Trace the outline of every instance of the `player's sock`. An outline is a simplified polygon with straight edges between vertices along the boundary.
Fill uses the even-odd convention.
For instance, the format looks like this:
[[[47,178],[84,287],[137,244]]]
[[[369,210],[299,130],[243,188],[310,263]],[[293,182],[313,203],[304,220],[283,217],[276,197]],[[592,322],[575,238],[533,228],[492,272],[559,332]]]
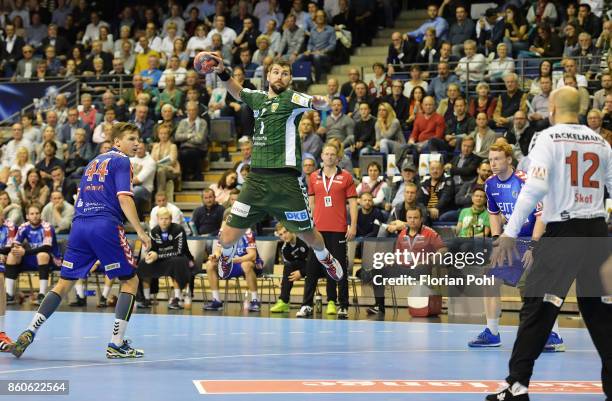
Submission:
[[[214,300],[220,301],[220,294],[219,290],[212,290],[212,296]]]
[[[499,318],[493,319],[491,319],[487,318],[487,326],[493,335],[498,335],[499,333]]]
[[[111,342],[116,345],[119,346],[123,345],[123,339],[130,318],[132,313],[135,297],[134,295],[125,292],[121,292],[118,298],[115,311],[115,321],[113,327]]]
[[[509,389],[512,394],[516,396],[519,395],[527,394],[528,392],[528,388],[525,386],[524,386],[518,382],[515,382]]]
[[[49,291],[46,295],[41,304],[37,312],[27,329],[35,333],[42,325],[55,311],[61,303],[61,296],[53,291]]]
[[[315,254],[318,260],[322,260],[326,258],[328,256],[329,252],[325,246],[322,250],[317,250],[313,248]]]
[[[0,333],[5,331],[5,315],[1,315],[0,318]]]
[[[110,286],[105,285],[102,292],[102,296],[105,298],[108,298],[109,294],[110,294],[111,288]]]
[[[258,295],[257,291],[251,291],[251,299],[254,300],[258,300]]]
[[[39,282],[39,292],[40,294],[44,294],[47,292],[48,286],[48,280],[44,279],[40,279]]]
[[[555,321],[554,325],[552,329],[552,331],[558,334],[559,334],[559,322],[558,317]]]
[[[174,291],[174,297],[176,298],[181,299],[181,290],[175,288]]]
[[[83,283],[79,281],[75,285],[75,290],[79,298],[85,298],[85,287]]]
[[[6,292],[8,296],[14,296],[15,280],[10,278],[5,278],[5,282]]]
[[[151,297],[150,288],[143,288],[143,292],[145,299],[150,300]]]

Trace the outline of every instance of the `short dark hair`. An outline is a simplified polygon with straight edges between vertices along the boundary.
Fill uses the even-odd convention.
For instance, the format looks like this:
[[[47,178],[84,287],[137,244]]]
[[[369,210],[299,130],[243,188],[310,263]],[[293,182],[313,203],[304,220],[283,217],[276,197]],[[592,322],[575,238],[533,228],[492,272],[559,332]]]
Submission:
[[[270,70],[275,65],[279,66],[284,69],[288,69],[290,74],[292,74],[292,64],[288,62],[283,60],[278,60],[280,61],[274,61],[270,66]]]
[[[48,140],[43,143],[43,149],[44,147],[44,146],[49,145],[53,147],[54,151],[57,151],[57,145],[54,141]]]
[[[382,172],[382,168],[381,166],[378,162],[374,161],[371,161],[367,166],[366,171],[370,169],[369,168],[373,166],[377,168],[379,172],[383,173]]]
[[[406,215],[411,211],[418,211],[421,218],[423,217],[423,214],[421,208],[415,206],[411,206],[406,209]]]
[[[473,189],[472,194],[472,195],[478,191],[480,191],[484,193],[486,197],[486,191],[483,189],[485,188],[477,187]]]
[[[134,124],[126,122],[120,122],[113,125],[113,128],[111,136],[111,145],[115,139],[122,139],[127,132],[136,132],[140,134],[139,128]]]

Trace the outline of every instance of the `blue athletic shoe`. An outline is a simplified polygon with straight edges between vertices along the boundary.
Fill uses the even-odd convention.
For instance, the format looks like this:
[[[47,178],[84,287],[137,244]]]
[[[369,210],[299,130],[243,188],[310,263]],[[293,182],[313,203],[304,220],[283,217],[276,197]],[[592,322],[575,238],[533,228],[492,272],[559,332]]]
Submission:
[[[546,344],[545,344],[543,352],[565,352],[565,346],[563,340],[556,332],[552,331],[550,332],[548,339]]]
[[[109,342],[106,350],[106,357],[109,359],[135,358],[142,358],[144,355],[144,351],[140,349],[136,349],[130,346],[130,340],[124,340],[121,346]]]
[[[259,300],[251,300],[248,309],[249,312],[260,312],[261,306],[261,304]]]
[[[203,309],[206,311],[217,311],[223,308],[223,302],[213,299],[213,300],[204,306]]]
[[[490,328],[485,328],[485,330],[479,334],[476,338],[468,343],[468,346],[476,348],[485,347],[501,347],[501,341],[500,334],[493,335],[489,329]]]

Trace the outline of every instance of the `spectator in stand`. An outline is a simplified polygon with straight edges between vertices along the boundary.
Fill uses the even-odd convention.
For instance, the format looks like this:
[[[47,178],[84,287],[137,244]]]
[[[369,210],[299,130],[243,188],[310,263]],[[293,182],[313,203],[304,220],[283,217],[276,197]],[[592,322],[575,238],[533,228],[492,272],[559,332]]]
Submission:
[[[461,209],[458,215],[458,221],[455,230],[457,237],[462,238],[487,237],[490,235],[491,231],[489,219],[489,214],[486,207],[485,207],[487,199],[484,189],[477,188],[473,190],[471,198],[471,206]],[[463,246],[472,246],[472,244],[463,243]]]
[[[220,34],[222,38],[223,45],[232,45],[237,37],[236,33],[233,29],[226,26],[225,16],[221,15],[216,15],[214,22],[214,26],[212,30],[208,33],[207,39],[212,42],[212,36],[216,33]]]
[[[381,226],[385,219],[381,210],[374,207],[372,194],[368,192],[362,192],[359,198],[359,203],[360,207],[358,212],[357,223],[357,237],[361,238],[368,237],[377,237]]]
[[[372,41],[375,35],[377,26],[375,19],[376,7],[376,3],[366,0],[353,0],[350,7],[353,17],[351,18],[352,26],[350,26],[353,37],[352,43],[353,47],[358,47],[364,44],[371,47]]]
[[[400,172],[402,180],[396,183],[392,183],[391,204],[396,205],[404,201],[404,190],[409,183],[417,184],[417,169],[412,159],[406,157],[401,163],[401,170]]]
[[[462,83],[469,83],[470,92],[478,83],[484,79],[485,72],[487,67],[487,63],[484,55],[477,53],[477,49],[476,42],[472,40],[468,40],[464,42],[464,47],[465,57],[461,58],[455,69],[455,72]]]
[[[554,3],[548,0],[538,0],[529,7],[526,18],[528,23],[533,27],[534,27],[542,22],[545,22],[549,24],[554,25],[558,17],[556,8]]]
[[[195,102],[188,102],[186,106],[186,111],[187,117],[180,122],[176,132],[175,139],[179,146],[179,160],[182,168],[183,180],[193,179],[197,181],[202,180],[202,163],[206,155],[208,139],[208,129],[207,122],[198,116],[198,104]]]
[[[371,193],[373,197],[374,206],[382,209],[383,210],[390,210],[391,206],[386,199],[386,193],[389,189],[389,188],[384,176],[381,176],[382,170],[381,166],[376,162],[370,162],[367,167],[367,175],[363,176],[361,182],[357,187],[357,193],[360,195],[365,192]]]
[[[444,165],[444,170],[452,177],[455,189],[458,189],[465,182],[473,180],[476,176],[478,166],[482,159],[473,153],[475,146],[475,141],[473,137],[467,136],[461,143],[461,153],[458,155],[452,158],[450,162]]]
[[[21,202],[24,212],[28,210],[29,206],[34,204],[43,205],[47,203],[50,192],[49,188],[43,181],[39,171],[32,167],[28,172],[24,181],[23,187],[21,190]]]
[[[65,199],[67,199],[69,203],[73,203],[75,199],[78,188],[79,182],[70,182],[65,179],[65,173],[63,168],[59,166],[56,166],[50,171],[51,179],[48,185],[51,191],[60,191]]]
[[[83,71],[95,71],[93,63],[96,58],[101,58],[103,61],[103,66],[102,70],[105,72],[111,71],[113,55],[102,50],[102,42],[96,39],[92,44],[91,51],[87,58],[84,62],[82,68]]]
[[[105,126],[109,124],[112,125],[118,122],[116,119],[115,110],[111,108],[104,111],[104,120],[99,124],[95,127],[93,134],[92,139],[94,143],[100,143],[106,140],[111,140],[105,136],[104,130]]]
[[[552,66],[552,62],[548,60],[543,60],[540,62],[539,69],[538,78],[534,79],[531,83],[529,95],[535,96],[541,93],[541,89],[539,83],[542,77],[545,76],[549,77],[554,84],[552,73],[553,68]]]
[[[48,73],[50,77],[55,77],[59,76],[62,69],[63,68],[62,63],[56,55],[56,49],[52,46],[47,46],[45,49],[45,57],[44,61],[46,62],[46,68]]]
[[[251,17],[245,17],[243,24],[243,28],[239,31],[235,31],[240,33],[236,38],[233,43],[235,55],[239,55],[243,50],[248,49],[252,53],[257,49],[256,40],[260,36],[261,32],[258,30]]]
[[[131,31],[131,26],[123,25],[119,30],[119,38],[115,41],[113,46],[112,53],[116,56],[121,53],[123,47],[123,43],[129,43],[132,50],[135,45],[134,40],[130,37],[132,36]]]
[[[564,28],[563,32],[564,44],[563,53],[563,57],[570,57],[577,50],[579,46],[578,41],[578,37],[579,31],[577,27],[577,22],[573,23],[568,23]]]
[[[609,20],[604,22],[603,26],[603,30],[596,43],[596,47],[598,48],[602,55],[608,55],[611,47],[612,41],[612,21]]]
[[[166,58],[170,57],[174,50],[175,44],[175,40],[183,37],[177,34],[177,25],[171,22],[167,24],[166,34],[162,40],[161,49],[161,53],[165,54]]]
[[[217,183],[210,185],[209,189],[213,190],[215,196],[215,200],[220,204],[224,204],[229,200],[230,192],[236,187],[237,183],[237,173],[233,169],[229,169],[224,172],[220,178]]]
[[[268,30],[268,24],[270,20],[275,21],[277,27],[283,24],[284,19],[284,15],[281,11],[277,0],[268,0],[268,8],[266,12],[258,16],[259,20],[259,29],[262,33]]]
[[[13,81],[26,81],[31,79],[35,77],[37,60],[33,58],[34,52],[33,47],[29,45],[25,45],[22,49],[23,58],[18,59],[16,66],[15,73],[13,76]]]
[[[295,234],[290,232],[279,222],[275,227],[275,235],[279,237],[283,243],[281,249],[281,253],[283,261],[283,278],[282,278],[280,295],[276,303],[270,308],[270,312],[275,313],[286,313],[290,311],[290,294],[294,282],[306,277],[306,265],[309,246]]]
[[[156,170],[156,161],[147,153],[145,143],[141,140],[139,143],[137,151],[134,157],[130,158],[133,176],[132,180],[134,199],[140,220],[143,220],[143,216],[146,209],[148,211],[148,206],[152,196],[154,187],[154,182]]]
[[[240,162],[236,163],[235,170],[238,173],[237,180],[238,185],[242,185],[245,178],[241,174],[242,167],[246,165],[250,165],[252,152],[253,144],[252,140],[248,137],[241,137],[238,142],[239,144],[241,160]]]
[[[50,202],[43,207],[41,215],[42,220],[50,224],[54,229],[57,234],[65,234],[69,233],[72,221],[75,211],[74,207],[64,199],[62,192],[58,190],[51,191]]]
[[[314,132],[314,126],[313,122],[310,118],[302,117],[298,128],[298,132],[300,136],[301,144],[301,150],[302,154],[307,153],[311,155],[319,162],[323,144],[321,137]]]
[[[192,221],[195,227],[197,235],[216,235],[220,229],[223,218],[224,210],[223,206],[216,202],[214,191],[209,188],[203,190],[202,197],[203,205],[195,209],[192,216]]]
[[[389,45],[386,62],[387,64],[387,74],[390,75],[397,73],[407,72],[409,66],[416,58],[417,46],[412,42],[408,40],[404,40],[400,32],[393,32],[391,36],[391,44]]]
[[[467,7],[464,0],[447,0],[443,1],[438,10],[438,15],[446,20],[450,24],[451,24],[457,21],[456,16],[457,13],[456,10],[461,7],[467,10],[468,15],[470,10],[468,4]],[[402,216],[403,219],[406,216]]]
[[[181,168],[178,159],[178,148],[171,140],[171,126],[162,123],[157,133],[158,142],[154,142],[151,152],[151,157],[156,163],[156,178],[157,190],[166,194],[168,199],[174,200],[174,180],[180,177]]]
[[[292,63],[297,60],[301,52],[305,37],[305,31],[296,24],[296,18],[294,14],[289,14],[286,19],[282,36],[278,49],[277,59],[281,59]]]
[[[374,73],[374,76],[368,85],[368,88],[370,95],[378,99],[386,96],[391,94],[391,87],[392,81],[390,77],[386,74],[384,64],[377,62],[373,64],[372,69]]]
[[[514,116],[512,127],[502,136],[507,140],[508,144],[513,145],[513,149],[514,159],[520,162],[528,153],[529,149],[529,145],[536,131],[530,124],[525,113],[521,111],[517,111]]]
[[[278,21],[272,19],[267,22],[265,31],[262,32],[262,34],[269,38],[269,46],[272,53],[271,56],[276,57],[280,53],[281,35],[277,30],[277,27],[282,24],[282,19],[280,24],[276,22]]]
[[[132,73],[135,67],[137,54],[134,51],[132,46],[128,43],[122,43],[122,50],[116,54],[114,60],[113,58],[114,67],[110,74],[115,75],[128,75]]]
[[[579,34],[578,40],[579,46],[571,56],[576,57],[578,63],[577,68],[580,73],[585,75],[588,80],[594,79],[596,73],[600,72],[601,62],[601,54],[599,50],[593,43],[591,35],[587,32],[583,32]]]
[[[155,55],[150,55],[148,58],[148,68],[140,72],[140,76],[144,79],[144,89],[148,89],[157,86],[163,72],[159,68],[159,58]]]
[[[417,202],[426,206],[429,215],[432,221],[450,221],[442,218],[453,218],[450,214],[445,216],[445,212],[449,211],[452,206],[453,200],[453,183],[451,178],[443,175],[443,164],[439,161],[430,161],[429,166],[430,175],[422,178],[417,198]]]
[[[437,69],[438,73],[436,77],[432,79],[427,89],[427,94],[430,96],[434,96],[436,102],[439,102],[446,97],[449,84],[455,84],[459,85],[460,81],[458,77],[450,72],[449,64],[445,62],[438,63]]]
[[[602,23],[599,17],[592,13],[591,7],[587,2],[582,2],[579,6],[578,14],[577,19],[577,25],[582,32],[588,32],[597,37],[601,34],[602,30]]]
[[[406,143],[400,122],[397,118],[393,109],[389,103],[383,102],[378,107],[377,120],[375,124],[376,140],[375,148],[379,149],[382,154],[396,154]]]
[[[435,29],[432,27],[426,30],[425,32],[423,41],[420,44],[417,53],[416,62],[422,64],[428,64],[428,69],[433,66],[435,59],[436,55],[438,55],[438,43],[436,39],[435,33]]]
[[[606,130],[602,128],[602,112],[596,109],[591,109],[587,115],[587,123],[588,127],[599,134],[603,137],[608,140],[609,135],[609,131]]]
[[[179,110],[182,108],[184,100],[184,94],[181,90],[177,88],[174,74],[169,74],[164,77],[166,78],[165,83],[166,84],[164,89],[159,96],[159,100],[155,109],[155,115],[158,116],[160,115],[161,109],[164,105],[169,104],[175,109]]]
[[[211,42],[207,39],[208,30],[205,24],[200,23],[195,30],[194,35],[191,35],[187,43],[186,48],[190,58],[193,58],[198,53],[208,48]]]
[[[255,72],[259,66],[251,61],[251,51],[247,48],[243,48],[245,49],[240,49],[240,63],[236,64],[234,68],[238,67],[242,68],[245,73],[246,78],[253,78]]]
[[[475,117],[478,113],[482,112],[486,113],[489,120],[491,120],[493,117],[497,102],[497,98],[490,95],[490,90],[489,85],[485,82],[480,82],[476,87],[476,91],[477,97],[472,97],[470,101],[468,112],[469,116]]]
[[[312,62],[315,70],[315,79],[318,83],[323,73],[327,71],[332,61],[331,57],[336,46],[336,34],[334,28],[326,24],[326,16],[324,10],[317,10],[315,21],[315,26],[310,32],[310,37],[308,42],[307,49],[300,58],[303,60]]]
[[[146,308],[151,306],[150,296],[151,292],[150,286],[152,278],[159,278],[163,276],[170,276],[173,282],[174,296],[170,301],[168,308],[173,309],[191,308],[191,298],[186,296],[181,306],[182,292],[188,284],[192,275],[192,269],[194,265],[194,260],[187,245],[187,234],[182,226],[171,221],[172,216],[170,211],[164,207],[157,210],[158,225],[151,230],[152,246],[138,266],[138,273],[143,283],[144,302],[138,306]]]
[[[231,49],[230,45],[223,43],[221,34],[216,33],[211,36],[211,43],[208,49],[209,51],[213,51],[218,52],[223,59],[225,64],[230,65],[232,57]],[[185,61],[188,61],[188,56],[185,56]]]
[[[184,34],[185,23],[183,18],[181,16],[181,7],[177,4],[172,4],[169,11],[170,15],[165,19],[162,32],[167,34],[171,27],[175,26],[174,27],[177,31],[177,36],[183,36]]]
[[[588,88],[588,82],[587,78],[583,75],[578,73],[577,68],[577,64],[576,60],[572,58],[566,57],[561,62],[564,68],[564,72],[563,76],[557,82],[555,89],[558,89],[566,85],[565,80],[565,75],[569,75],[574,76],[577,82],[577,86],[580,87]]]
[[[467,113],[467,107],[466,100],[462,97],[458,97],[454,103],[454,112],[451,116],[445,120],[446,129],[445,130],[445,139],[447,146],[448,144],[447,150],[452,152],[452,151],[460,148],[461,140],[468,135],[474,130],[476,124],[474,118]]]
[[[19,147],[16,152],[14,163],[10,167],[11,171],[19,170],[21,178],[19,182],[25,182],[29,171],[34,169],[34,165],[30,161],[30,153],[27,148],[23,147]]]
[[[141,35],[138,40],[141,51],[137,45],[136,52],[137,53],[135,62],[134,71],[133,71],[135,75],[139,74],[146,69],[147,69],[148,65],[149,56],[155,56],[162,59],[162,64],[165,64],[166,60],[166,55],[164,52],[160,52],[161,50],[161,44],[160,47],[160,51],[153,50],[149,46],[149,40],[146,35]]]
[[[415,87],[419,86],[426,92],[428,88],[428,83],[422,79],[422,74],[421,69],[418,65],[414,65],[410,67],[410,79],[404,83],[404,95],[409,97]]]
[[[166,80],[167,76],[172,75],[174,76],[176,86],[181,87],[185,81],[187,71],[184,67],[180,66],[180,62],[178,57],[173,55],[167,60],[169,61],[167,67],[163,72],[158,82],[158,88],[163,90],[166,86]]]
[[[63,152],[64,148],[64,144],[57,140],[55,133],[55,129],[50,126],[46,126],[43,131],[42,138],[42,143],[35,145],[35,154],[33,160],[36,164],[44,158],[44,143],[48,141],[54,142],[55,146],[55,150],[54,154],[56,158],[61,159],[64,157]]]
[[[595,92],[593,98],[593,103],[592,108],[600,110],[604,109],[606,96],[612,94],[612,74],[609,72],[604,72],[601,76],[601,87],[603,88]]]
[[[92,11],[90,15],[90,22],[87,26],[84,34],[81,43],[86,47],[90,46],[93,42],[99,39],[99,30],[100,26],[104,26],[108,27],[110,25],[106,22],[102,21],[97,11]]]
[[[530,46],[528,56],[534,55],[539,57],[554,58],[561,57],[563,52],[563,42],[553,30],[549,24],[545,22],[538,23],[537,31],[537,35],[532,46]]]
[[[387,236],[391,235],[396,236],[407,226],[406,215],[407,210],[413,208],[417,208],[421,211],[424,221],[430,221],[425,205],[417,201],[417,196],[419,189],[417,184],[410,182],[405,185],[402,194],[403,196],[401,200],[393,205],[393,208],[390,213],[386,224],[382,224],[382,228],[386,231],[383,233]]]
[[[355,123],[354,132],[354,143],[350,148],[353,162],[357,165],[360,155],[367,153],[373,149],[376,143],[376,133],[375,128],[376,122],[376,118],[371,115],[371,110],[369,105],[366,101],[359,105],[359,109],[358,113],[359,117]]]
[[[484,189],[484,183],[492,174],[491,166],[487,159],[480,162],[476,171],[477,175],[471,180],[463,182],[459,188],[455,191],[455,205],[460,208],[470,207],[471,203],[471,200],[474,190],[479,189]]]
[[[23,221],[23,215],[22,210],[20,204],[12,203],[11,199],[8,193],[4,190],[0,190],[0,207],[2,208],[4,217],[12,222],[17,228]]]
[[[186,230],[186,232],[189,232],[188,227],[185,221],[184,213],[174,204],[168,201],[167,195],[163,192],[158,192],[155,196],[155,208],[154,206],[150,213],[149,228],[152,229],[158,225],[158,217],[157,212],[162,208],[166,208],[170,212],[171,216],[171,221],[176,224],[183,226]]]
[[[21,123],[23,131],[23,138],[27,139],[32,143],[37,143],[41,141],[42,136],[40,128],[33,125],[34,117],[32,113],[28,112],[21,115]],[[78,112],[77,115],[78,118]]]
[[[547,76],[540,78],[540,83],[541,93],[533,97],[531,101],[531,107],[528,116],[529,121],[536,131],[540,131],[550,126],[549,119],[549,96],[552,90],[552,79]]]
[[[511,124],[514,113],[519,110],[526,112],[527,110],[527,94],[520,90],[518,86],[518,76],[514,73],[509,73],[503,77],[506,88],[505,92],[498,96],[496,107],[493,118],[497,127],[502,128],[507,127]]]
[[[505,10],[505,31],[503,41],[508,47],[508,53],[516,57],[520,51],[529,49],[528,36],[528,25],[524,17],[515,5],[508,5]]]
[[[413,151],[414,161],[418,160],[417,153],[424,149],[435,148],[436,139],[443,141],[444,138],[445,124],[443,116],[435,112],[435,100],[430,96],[426,96],[422,102],[422,113],[417,114],[412,132],[408,144],[417,147]]]
[[[0,44],[0,54],[1,58],[0,65],[0,71],[2,71],[4,77],[9,78],[13,76],[18,62],[22,57],[22,49],[26,44],[24,39],[16,34],[15,24],[8,22],[4,28],[4,40]]]
[[[89,162],[95,154],[94,150],[91,144],[87,139],[87,134],[85,128],[77,128],[74,133],[74,139],[68,143],[68,146],[66,154],[66,175],[70,176],[74,176],[74,178],[80,178],[83,169]]]
[[[428,20],[422,24],[419,28],[413,31],[406,34],[407,37],[414,39],[418,42],[422,40],[426,32],[430,28],[434,28],[435,33],[435,37],[442,40],[446,40],[447,35],[449,27],[448,22],[443,18],[438,15],[438,6],[434,4],[430,4],[427,8]]]
[[[458,61],[459,61],[460,57],[453,55],[451,50],[452,48],[450,42],[444,41],[440,44],[438,53],[434,55],[434,65],[438,65],[439,63],[444,62],[448,63],[451,69],[455,68]],[[422,75],[435,76],[435,73],[431,67],[432,73],[427,72]]]
[[[515,69],[515,63],[513,58],[508,56],[507,45],[502,42],[497,45],[497,51],[496,53],[497,57],[488,64],[487,72],[484,78],[489,82],[494,83],[496,87],[497,84],[503,82],[503,75],[507,73],[512,73]]]
[[[469,17],[466,8],[462,5],[458,5],[455,10],[456,22],[452,23],[449,29],[448,39],[452,46],[452,54],[457,57],[461,57],[465,42],[474,38],[475,36],[475,24]]]
[[[400,123],[402,130],[406,130],[408,125],[408,120],[410,116],[410,102],[408,97],[404,96],[403,91],[404,86],[401,81],[397,80],[393,80],[391,87],[391,94],[385,97],[382,101],[389,103],[392,107]]]
[[[137,105],[135,108],[135,112],[133,120],[131,122],[136,125],[139,129],[141,134],[140,138],[148,143],[152,142],[153,136],[153,130],[154,122],[148,117],[149,109],[146,105]]]
[[[331,102],[331,112],[321,125],[317,131],[317,134],[329,140],[332,138],[338,138],[345,146],[354,142],[354,137],[355,121],[351,118],[342,112],[343,104],[341,98],[334,98]]]
[[[588,112],[590,101],[590,96],[588,91],[586,87],[580,87],[577,82],[577,77],[568,73],[565,73],[562,78],[566,86],[570,86],[576,88],[579,94],[580,101],[579,116],[581,118],[581,122],[585,120]]]
[[[355,89],[354,93],[350,98],[348,106],[348,115],[356,121],[359,119],[358,112],[361,103],[365,102],[369,104],[371,110],[377,107],[377,100],[369,94],[367,90],[367,85],[362,81],[360,81],[355,84]]]
[[[102,115],[98,112],[92,102],[92,96],[88,93],[81,95],[81,105],[78,107],[79,111],[79,117],[82,122],[88,125],[91,131],[93,131],[96,125],[100,123],[102,119]]]
[[[349,81],[341,85],[340,93],[350,101],[354,94],[354,90],[355,86],[360,80],[360,74],[358,70],[354,68],[350,68],[348,72]]]
[[[5,144],[2,149],[2,167],[7,169],[14,163],[16,154],[19,148],[24,147],[27,149],[27,153],[30,154],[34,151],[34,145],[28,140],[23,137],[23,127],[20,123],[16,123],[12,125],[12,140]]]
[[[457,99],[461,98],[461,90],[459,84],[449,84],[447,91],[447,97],[440,101],[437,109],[437,113],[443,116],[445,120],[452,118],[454,111],[454,105]]]
[[[409,100],[409,116],[406,122],[406,128],[411,131],[412,131],[416,117],[420,113],[422,112],[422,101],[426,96],[425,92],[422,87],[418,86],[412,89]]]
[[[496,139],[496,134],[489,126],[489,121],[485,113],[482,112],[477,114],[476,121],[476,126],[474,130],[469,136],[474,139],[475,143],[474,154],[483,159],[487,158],[490,147],[493,145]]]
[[[55,141],[50,140],[46,140],[42,146],[42,160],[38,161],[35,166],[41,173],[43,179],[48,182],[51,180],[51,172],[54,168],[58,166],[64,170],[64,162],[60,158],[56,157],[57,150],[57,145]],[[60,153],[63,159],[63,151]]]
[[[253,63],[260,65],[264,64],[263,63],[263,59],[268,56],[275,57],[275,54],[270,45],[270,39],[267,35],[263,34],[258,37],[256,42],[257,46],[257,50],[254,53],[252,59]]]

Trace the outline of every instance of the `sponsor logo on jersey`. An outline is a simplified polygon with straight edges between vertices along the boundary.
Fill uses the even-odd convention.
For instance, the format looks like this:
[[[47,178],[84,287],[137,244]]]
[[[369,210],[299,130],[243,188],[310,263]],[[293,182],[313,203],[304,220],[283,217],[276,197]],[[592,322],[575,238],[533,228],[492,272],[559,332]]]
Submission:
[[[113,270],[121,268],[119,263],[113,263],[104,266],[104,270],[107,272]]]
[[[531,168],[530,176],[537,179],[541,180],[545,180],[547,176],[547,169],[544,167],[536,167],[538,166]]]
[[[286,219],[289,221],[305,221],[309,220],[309,216],[308,212],[305,209],[301,211],[289,212],[285,212]]]
[[[271,111],[274,112],[278,109],[279,104],[277,103],[273,103],[271,107]]]
[[[570,219],[570,215],[568,211],[565,210],[560,213],[560,215],[561,219],[565,221]]]
[[[231,212],[233,214],[237,216],[245,218],[248,216],[250,209],[251,206],[238,201],[235,201],[232,207]]]
[[[260,113],[259,110],[255,110],[253,111],[254,115],[254,118],[258,118]]]
[[[511,184],[507,184],[497,183],[497,188],[511,188]]]
[[[67,267],[65,268],[72,269],[73,267],[73,263],[66,260],[65,259],[62,263],[62,267]]]
[[[298,93],[294,93],[291,99],[292,103],[294,103],[303,107],[309,107],[309,98]]]

